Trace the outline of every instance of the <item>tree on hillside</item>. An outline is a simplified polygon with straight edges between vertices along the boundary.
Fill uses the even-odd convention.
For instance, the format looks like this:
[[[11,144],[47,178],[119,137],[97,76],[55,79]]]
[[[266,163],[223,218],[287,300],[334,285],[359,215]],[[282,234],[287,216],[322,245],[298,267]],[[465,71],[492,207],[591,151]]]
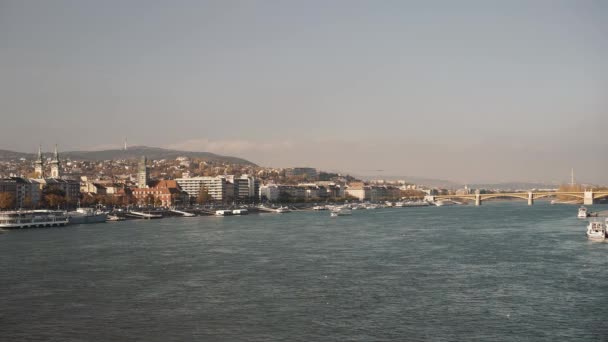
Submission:
[[[15,198],[13,194],[6,192],[1,192],[0,195],[0,209],[9,209],[14,208],[15,204]]]

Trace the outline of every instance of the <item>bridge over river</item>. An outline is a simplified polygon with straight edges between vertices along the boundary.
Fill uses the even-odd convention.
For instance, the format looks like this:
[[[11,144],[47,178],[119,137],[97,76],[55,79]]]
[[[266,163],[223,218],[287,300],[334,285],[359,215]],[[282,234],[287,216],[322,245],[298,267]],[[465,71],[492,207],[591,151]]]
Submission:
[[[528,201],[528,205],[533,205],[535,199],[558,196],[570,197],[571,198],[582,199],[584,205],[593,205],[595,200],[608,197],[608,191],[600,191],[596,192],[592,191],[574,192],[561,192],[557,191],[553,192],[549,191],[538,192],[534,191],[529,191],[527,192],[501,193],[475,194],[451,195],[430,195],[425,197],[425,200],[429,201],[433,201],[451,199],[459,199],[474,200],[477,206],[481,205],[483,200],[495,198],[514,198],[526,200]]]

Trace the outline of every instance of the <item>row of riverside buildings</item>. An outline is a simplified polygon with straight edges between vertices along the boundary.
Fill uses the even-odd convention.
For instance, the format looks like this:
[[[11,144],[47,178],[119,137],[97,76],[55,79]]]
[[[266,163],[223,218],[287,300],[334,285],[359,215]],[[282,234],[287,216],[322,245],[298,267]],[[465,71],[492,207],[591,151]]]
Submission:
[[[0,178],[0,193],[12,193],[15,207],[38,207],[44,205],[45,194],[54,189],[59,190],[65,195],[65,201],[74,206],[80,199],[87,203],[97,203],[102,199],[113,205],[130,205],[134,204],[163,206],[167,207],[209,202],[226,203],[250,203],[262,201],[283,202],[336,200],[348,198],[364,201],[378,201],[399,198],[401,188],[393,185],[379,184],[365,184],[361,182],[344,182],[320,181],[288,185],[270,183],[261,185],[259,179],[251,175],[238,175],[204,176],[154,180],[150,178],[150,168],[145,155],[138,163],[136,175],[128,180],[103,179],[91,180],[84,176],[77,180],[62,176],[59,154],[56,147],[49,161],[45,161],[40,148],[34,164],[35,176],[31,178],[21,177]],[[287,170],[286,174],[291,177],[302,177],[302,179],[312,179],[318,176],[315,168],[293,168]]]
[[[144,156],[140,161],[138,168],[138,186],[131,191],[139,204],[149,203],[152,197],[165,206],[202,202],[199,197],[205,195],[209,201],[229,203],[236,202],[247,202],[270,201],[274,202],[293,201],[318,201],[350,198],[362,201],[376,201],[400,198],[401,188],[390,185],[367,185],[362,182],[356,182],[348,184],[338,184],[328,181],[320,181],[313,183],[303,183],[296,185],[289,185],[271,184],[261,185],[258,179],[249,175],[234,176],[234,175],[187,177],[172,180],[150,181],[149,177],[150,173],[146,158]],[[316,174],[316,169],[303,168],[294,171],[311,177]]]

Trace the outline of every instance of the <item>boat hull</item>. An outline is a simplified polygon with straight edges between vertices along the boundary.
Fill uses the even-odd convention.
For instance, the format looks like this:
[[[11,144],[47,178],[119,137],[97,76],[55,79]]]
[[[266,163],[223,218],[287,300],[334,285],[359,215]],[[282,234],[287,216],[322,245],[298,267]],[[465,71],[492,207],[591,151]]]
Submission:
[[[105,223],[107,220],[107,215],[105,214],[96,214],[94,215],[77,215],[69,216],[69,220],[71,224],[84,224],[101,223]]]

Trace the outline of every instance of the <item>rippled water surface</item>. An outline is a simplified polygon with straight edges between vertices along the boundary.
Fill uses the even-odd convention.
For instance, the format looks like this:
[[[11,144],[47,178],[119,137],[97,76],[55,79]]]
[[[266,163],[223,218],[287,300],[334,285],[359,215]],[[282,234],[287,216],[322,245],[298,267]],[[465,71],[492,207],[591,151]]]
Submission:
[[[226,217],[177,218],[13,231],[0,235],[0,341],[116,341],[445,341],[608,341],[608,243],[588,242],[584,234],[586,222],[575,218],[577,207],[540,204],[529,207],[519,201],[471,206],[388,209],[354,211],[352,217],[330,218],[328,212],[302,212]],[[606,210],[600,206],[591,210]]]

